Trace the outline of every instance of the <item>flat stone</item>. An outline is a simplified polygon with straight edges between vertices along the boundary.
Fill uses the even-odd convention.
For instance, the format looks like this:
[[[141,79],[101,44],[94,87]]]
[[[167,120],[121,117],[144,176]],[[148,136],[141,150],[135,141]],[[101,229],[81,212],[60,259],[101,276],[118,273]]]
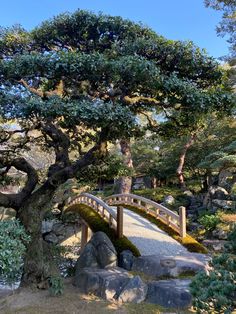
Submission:
[[[88,294],[88,293],[92,293],[106,300],[110,301],[114,301],[120,294],[124,287],[130,279],[130,274],[124,270],[118,267],[106,269],[84,268],[76,277],[75,280],[75,285],[79,288],[80,292]]]
[[[209,257],[203,254],[195,253],[190,253],[185,255],[167,256],[156,255],[144,256],[139,257],[134,260],[132,267],[132,271],[135,271],[143,273],[153,278],[159,278],[165,276],[173,277],[177,277],[182,274],[187,273],[196,273],[200,271],[208,271],[208,263],[210,259]]]
[[[228,242],[224,240],[212,240],[206,239],[204,240],[203,240],[202,244],[207,247],[207,248],[212,249],[217,252],[220,252],[224,250],[225,246],[225,244]]]
[[[170,279],[172,280],[164,280],[149,282],[148,285],[148,290],[147,295],[146,302],[156,304],[165,307],[165,308],[184,309],[191,307],[192,303],[192,298],[191,294],[189,290],[189,286],[191,282],[190,280]]]
[[[146,284],[143,282],[139,276],[134,276],[136,277],[131,278],[123,289],[118,298],[117,297],[118,302],[124,303],[128,302],[135,303],[140,303],[144,301],[146,297],[148,288]]]

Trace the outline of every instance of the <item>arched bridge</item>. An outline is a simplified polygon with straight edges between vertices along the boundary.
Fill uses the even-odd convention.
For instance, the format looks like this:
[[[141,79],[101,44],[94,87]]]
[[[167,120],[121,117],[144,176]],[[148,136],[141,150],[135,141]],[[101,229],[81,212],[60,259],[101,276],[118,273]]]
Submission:
[[[80,204],[88,206],[98,213],[103,219],[109,223],[109,227],[115,229],[118,239],[124,235],[129,238],[140,251],[142,255],[147,255],[159,253],[165,253],[174,254],[185,253],[186,249],[179,243],[148,220],[139,215],[137,212],[133,212],[132,209],[137,209],[142,211],[151,215],[177,232],[183,239],[186,235],[186,218],[185,207],[179,207],[179,215],[164,206],[146,198],[133,194],[118,194],[107,197],[103,200],[93,195],[87,193],[83,193],[68,201],[67,208],[66,210],[69,211],[71,206],[78,204]],[[82,247],[86,244],[88,235],[88,227],[85,222],[82,226]]]

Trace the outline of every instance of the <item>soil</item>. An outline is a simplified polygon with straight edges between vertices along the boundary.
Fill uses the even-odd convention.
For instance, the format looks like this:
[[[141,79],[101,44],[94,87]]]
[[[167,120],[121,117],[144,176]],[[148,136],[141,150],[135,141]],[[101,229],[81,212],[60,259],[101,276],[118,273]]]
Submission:
[[[64,292],[62,296],[55,297],[50,295],[48,290],[42,290],[31,288],[21,288],[14,291],[0,290],[0,313],[3,314],[114,314],[137,314],[135,313],[149,314],[170,313],[169,311],[164,311],[159,307],[154,305],[142,303],[143,304],[126,304],[122,305],[114,303],[110,303],[100,299],[92,295],[84,295],[79,293],[76,287],[72,286],[72,279],[66,279],[64,283]],[[172,314],[176,313],[171,311]]]

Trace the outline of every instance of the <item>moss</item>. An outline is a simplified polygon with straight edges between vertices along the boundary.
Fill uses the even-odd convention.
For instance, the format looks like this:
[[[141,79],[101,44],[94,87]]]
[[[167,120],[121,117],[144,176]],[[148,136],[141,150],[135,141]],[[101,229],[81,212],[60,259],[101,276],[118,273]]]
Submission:
[[[182,239],[180,235],[178,233],[168,226],[149,213],[147,213],[142,210],[138,209],[135,207],[129,205],[119,204],[122,206],[131,210],[150,221],[151,222],[156,225],[162,230],[164,231],[185,247],[191,252],[203,253],[207,253],[208,252],[206,248],[195,239],[189,235]]]
[[[122,252],[124,250],[130,250],[134,255],[135,256],[139,256],[141,255],[139,251],[136,247],[137,246],[133,245],[124,235],[121,239],[118,239],[115,230],[110,228],[108,223],[102,219],[102,218],[99,214],[89,207],[85,205],[79,204],[75,204],[77,205],[72,205],[69,209],[69,211],[78,212],[81,218],[84,219],[94,233],[95,232],[101,231],[107,234],[108,238],[109,237],[116,249],[118,254]]]

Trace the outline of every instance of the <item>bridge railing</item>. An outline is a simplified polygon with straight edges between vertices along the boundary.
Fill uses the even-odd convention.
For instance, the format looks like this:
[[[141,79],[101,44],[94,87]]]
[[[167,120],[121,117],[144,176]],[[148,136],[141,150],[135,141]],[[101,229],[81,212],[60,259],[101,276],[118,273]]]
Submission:
[[[153,201],[137,195],[133,194],[115,194],[104,199],[108,205],[115,206],[122,206],[129,205],[135,207],[144,211],[151,214],[164,223],[180,234],[182,238],[186,236],[186,210],[184,206],[179,207],[179,215],[164,206]]]
[[[68,207],[78,204],[83,204],[88,206],[98,212],[101,217],[108,222],[110,227],[116,229],[117,225],[117,216],[116,211],[109,207],[109,205],[99,198],[91,194],[87,193],[83,193],[68,201],[67,206]]]

